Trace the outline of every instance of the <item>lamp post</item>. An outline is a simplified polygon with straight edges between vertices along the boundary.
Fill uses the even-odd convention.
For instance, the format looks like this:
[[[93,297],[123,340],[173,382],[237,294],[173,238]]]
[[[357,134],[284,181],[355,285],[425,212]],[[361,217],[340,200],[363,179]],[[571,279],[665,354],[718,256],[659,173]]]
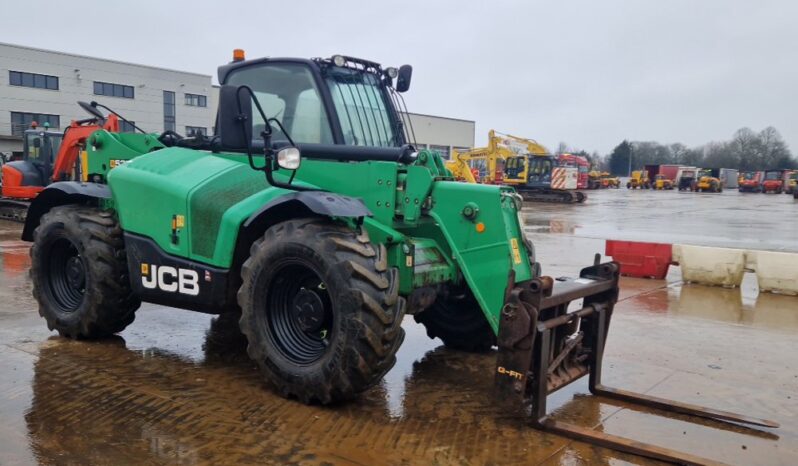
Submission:
[[[629,159],[628,170],[628,176],[631,177],[632,169],[632,161],[633,149],[633,145],[630,141],[630,143],[628,143],[629,147],[629,154],[628,161]]]

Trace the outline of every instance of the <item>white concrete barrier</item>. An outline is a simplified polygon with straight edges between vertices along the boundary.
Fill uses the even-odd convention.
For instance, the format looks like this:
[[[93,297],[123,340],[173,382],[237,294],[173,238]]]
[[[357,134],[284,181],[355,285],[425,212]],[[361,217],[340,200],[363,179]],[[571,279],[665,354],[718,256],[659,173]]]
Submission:
[[[789,253],[765,251],[747,251],[748,260],[747,260],[749,267],[754,269],[756,273],[760,291],[771,291],[785,294],[798,295],[798,253]]]
[[[683,281],[707,285],[730,287],[739,287],[742,281],[745,270],[746,260],[746,250],[674,244],[672,260],[680,264]]]

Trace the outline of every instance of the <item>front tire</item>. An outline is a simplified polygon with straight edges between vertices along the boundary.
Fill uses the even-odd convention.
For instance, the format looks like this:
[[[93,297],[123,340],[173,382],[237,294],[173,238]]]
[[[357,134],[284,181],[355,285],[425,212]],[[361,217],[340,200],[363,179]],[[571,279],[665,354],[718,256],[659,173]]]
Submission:
[[[496,345],[496,337],[478,303],[469,289],[459,291],[451,290],[447,296],[439,296],[431,307],[414,316],[415,321],[425,326],[427,334],[430,338],[440,338],[446,347],[462,351],[473,352],[486,352]]]
[[[49,330],[57,330],[61,336],[74,339],[106,337],[121,331],[133,322],[140,301],[131,290],[121,228],[111,212],[84,206],[67,205],[56,207],[43,216],[34,234],[34,241],[31,251],[31,276],[33,284],[33,295],[39,304],[39,314],[46,319]]]
[[[251,247],[250,256],[242,266],[242,285],[238,293],[238,302],[242,311],[240,326],[248,341],[248,353],[266,378],[281,395],[308,403],[331,403],[353,398],[377,383],[395,363],[395,354],[405,337],[401,324],[406,303],[398,294],[398,271],[387,268],[387,254],[384,246],[373,246],[365,232],[359,235],[347,227],[316,218],[285,221],[272,227]]]

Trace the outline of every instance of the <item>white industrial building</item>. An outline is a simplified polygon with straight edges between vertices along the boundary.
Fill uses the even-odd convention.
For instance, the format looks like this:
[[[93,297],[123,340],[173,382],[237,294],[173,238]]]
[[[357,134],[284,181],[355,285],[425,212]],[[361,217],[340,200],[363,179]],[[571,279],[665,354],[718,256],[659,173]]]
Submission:
[[[4,43],[0,43],[0,152],[6,153],[22,151],[21,133],[34,121],[41,125],[48,124],[50,128],[63,130],[72,120],[88,118],[87,114],[77,105],[77,101],[96,101],[111,108],[146,131],[159,132],[170,129],[184,135],[195,131],[212,134],[219,88],[214,86],[211,75],[200,74],[97,58]],[[469,148],[474,146],[474,121],[409,113],[419,147],[438,150],[447,158],[453,148]]]

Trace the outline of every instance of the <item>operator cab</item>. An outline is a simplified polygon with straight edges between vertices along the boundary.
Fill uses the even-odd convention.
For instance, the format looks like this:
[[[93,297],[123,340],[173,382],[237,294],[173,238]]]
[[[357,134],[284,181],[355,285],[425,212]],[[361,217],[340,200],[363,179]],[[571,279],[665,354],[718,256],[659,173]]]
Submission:
[[[224,92],[224,88],[247,86],[251,91],[251,103],[262,108],[263,115],[258,111],[253,112],[251,134],[256,140],[266,127],[265,118],[270,121],[272,144],[279,145],[287,143],[289,139],[298,144],[339,145],[367,147],[395,148],[410,143],[411,136],[407,131],[408,123],[406,112],[396,110],[401,106],[401,98],[398,93],[408,90],[412,69],[408,64],[400,68],[384,68],[375,62],[339,55],[326,59],[265,58],[245,61],[242,53],[236,55],[236,61],[219,68],[219,80],[223,88],[220,94],[220,116],[228,99],[237,99],[243,92]],[[225,138],[226,122],[221,121],[216,130]],[[394,88],[395,77],[398,81]]]
[[[21,159],[7,162],[2,168],[2,176],[3,196],[21,199],[29,199],[35,197],[43,188],[51,178],[54,159],[61,145],[63,138],[63,133],[48,130],[47,126],[40,129],[33,123],[32,128],[23,132],[23,150]]]

